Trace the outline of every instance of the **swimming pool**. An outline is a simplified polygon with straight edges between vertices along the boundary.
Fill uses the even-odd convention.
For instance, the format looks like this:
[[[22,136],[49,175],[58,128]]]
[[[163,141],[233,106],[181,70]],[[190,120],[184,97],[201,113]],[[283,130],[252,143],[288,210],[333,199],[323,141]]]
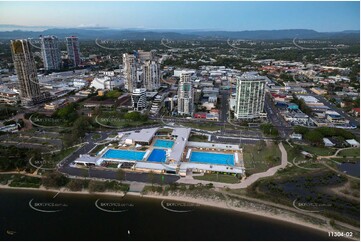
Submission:
[[[174,141],[168,140],[158,139],[154,144],[155,147],[170,148],[172,148],[174,144]]]
[[[144,155],[146,152],[137,151],[123,150],[110,149],[101,157],[104,158],[116,159],[131,160],[142,160]]]
[[[194,150],[191,154],[189,161],[190,162],[203,163],[219,165],[234,165],[234,155],[232,154],[211,153],[209,152],[195,152]]]
[[[166,158],[166,151],[161,149],[153,149],[153,150],[147,160],[147,161],[154,162],[165,162]]]

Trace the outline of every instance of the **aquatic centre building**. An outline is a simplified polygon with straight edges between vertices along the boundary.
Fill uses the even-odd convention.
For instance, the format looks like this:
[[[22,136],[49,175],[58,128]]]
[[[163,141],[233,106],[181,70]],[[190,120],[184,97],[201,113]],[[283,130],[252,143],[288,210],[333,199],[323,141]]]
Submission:
[[[157,128],[143,129],[135,131],[123,132],[118,133],[117,137],[113,139],[111,143],[95,154],[83,154],[73,162],[77,165],[87,165],[85,166],[124,168],[131,169],[135,171],[176,174],[183,176],[194,173],[200,173],[219,172],[223,173],[244,175],[243,153],[241,148],[237,145],[206,142],[194,142],[188,140],[191,134],[191,128],[177,127],[178,128],[165,127],[163,128]]]

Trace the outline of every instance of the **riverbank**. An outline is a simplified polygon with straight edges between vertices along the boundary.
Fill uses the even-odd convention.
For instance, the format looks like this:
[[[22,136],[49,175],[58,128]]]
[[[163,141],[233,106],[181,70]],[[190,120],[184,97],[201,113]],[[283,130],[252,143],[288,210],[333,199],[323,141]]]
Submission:
[[[7,185],[0,185],[0,192],[2,189],[15,190],[35,191],[49,192],[60,193],[68,194],[83,195],[98,195],[117,196],[123,197],[127,194],[123,192],[109,192],[111,191],[105,192],[89,192],[88,188],[81,191],[71,191],[66,188],[54,189],[49,189],[42,186],[38,188],[18,187],[11,187]]]
[[[193,203],[205,206],[236,211],[236,212],[249,214],[285,222],[305,227],[327,233],[333,231],[340,231],[340,229],[332,227],[329,222],[312,220],[311,219],[296,213],[280,209],[273,208],[264,204],[258,204],[246,202],[231,198],[209,197],[194,197],[181,194],[171,194],[166,196],[155,193],[141,195],[136,193],[112,192],[111,191],[101,192],[94,192],[90,193],[88,190],[76,191],[71,191],[65,188],[57,189],[46,189],[45,187],[35,188],[30,188],[10,187],[6,185],[0,185],[0,189],[34,191],[48,192],[57,193],[54,197],[58,196],[58,193],[81,195],[90,195],[113,196],[118,197],[131,196],[161,200],[170,200],[188,203]],[[357,234],[352,240],[358,240],[359,234],[359,230]]]
[[[268,219],[272,219],[279,220],[284,222],[291,223],[299,225],[313,229],[316,229],[320,231],[325,232],[333,231],[333,228],[329,226],[322,226],[315,224],[306,222],[291,216],[287,215],[287,213],[282,214],[278,214],[274,213],[264,210],[261,211],[255,208],[253,209],[249,207],[236,207],[232,202],[228,202],[223,200],[219,200],[200,198],[196,198],[189,196],[181,196],[183,197],[173,195],[169,196],[165,196],[159,195],[153,194],[155,195],[144,195],[141,197],[164,200],[171,200],[190,203],[194,203],[206,206],[216,207],[217,208],[233,210],[238,212],[250,214],[267,218]]]

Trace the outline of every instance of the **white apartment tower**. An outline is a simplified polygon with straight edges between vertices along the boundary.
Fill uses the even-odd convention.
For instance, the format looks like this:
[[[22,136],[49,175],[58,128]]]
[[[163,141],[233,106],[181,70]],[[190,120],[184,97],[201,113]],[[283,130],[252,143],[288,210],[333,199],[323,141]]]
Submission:
[[[70,36],[72,37],[66,37],[66,44],[67,48],[68,58],[70,60],[70,64],[72,67],[76,67],[80,65],[81,63],[80,55],[80,51],[78,37],[74,36]]]
[[[132,106],[135,111],[140,111],[146,108],[146,89],[144,88],[138,88],[133,90],[131,98],[132,100]]]
[[[160,66],[158,62],[150,60],[147,61],[146,60],[142,67],[143,71],[143,73],[144,87],[145,87],[147,91],[151,91],[156,90],[160,88]]]
[[[154,51],[147,52],[139,50],[131,54],[127,53],[123,54],[123,65],[124,75],[126,79],[125,88],[130,92],[139,87],[144,88],[148,91],[159,89],[160,85],[160,66],[155,56]]]
[[[43,59],[44,65],[44,69],[47,70],[59,70],[61,67],[61,55],[58,44],[58,38],[54,36],[42,36],[40,37],[41,45],[41,51]]]
[[[191,115],[193,114],[194,104],[194,99],[193,94],[194,96],[191,80],[191,74],[189,73],[182,73],[180,77],[180,80],[178,90],[178,113],[181,114],[187,115]]]
[[[259,118],[264,109],[265,93],[266,80],[262,76],[246,73],[242,74],[244,75],[237,77],[236,93],[235,114],[235,119],[248,119]]]
[[[129,92],[133,92],[133,90],[137,88],[137,63],[136,57],[132,54],[125,53],[127,54],[123,54],[123,63],[125,78],[125,87]]]

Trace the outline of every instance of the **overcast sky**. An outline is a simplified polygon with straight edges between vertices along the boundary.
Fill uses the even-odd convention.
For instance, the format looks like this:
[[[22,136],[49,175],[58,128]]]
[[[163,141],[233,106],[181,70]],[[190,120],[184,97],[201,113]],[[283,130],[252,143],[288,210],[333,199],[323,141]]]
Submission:
[[[353,2],[0,2],[0,24],[7,24],[33,26],[73,27],[90,26],[97,26],[115,28],[139,28],[162,29],[197,29],[220,30],[261,30],[284,29],[312,29],[323,32],[331,31],[354,30],[360,30],[360,4],[357,0]]]

